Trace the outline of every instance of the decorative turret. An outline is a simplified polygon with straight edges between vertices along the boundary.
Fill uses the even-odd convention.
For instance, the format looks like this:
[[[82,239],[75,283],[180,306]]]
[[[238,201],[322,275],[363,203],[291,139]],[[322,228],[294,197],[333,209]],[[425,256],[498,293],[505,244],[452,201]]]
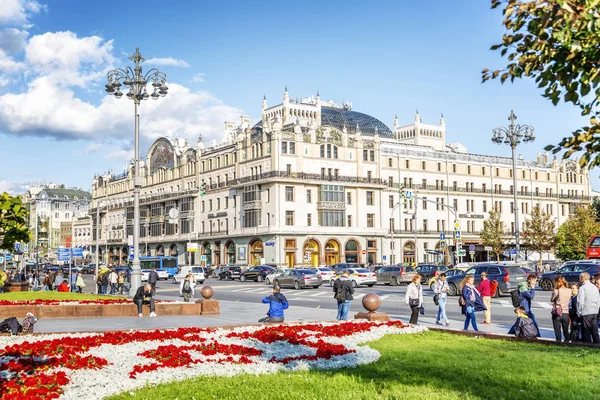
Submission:
[[[441,113],[440,124],[440,126],[445,126],[445,122],[444,118],[443,113]]]
[[[263,96],[262,105],[262,110],[265,110],[267,108],[267,104],[266,95]]]
[[[199,134],[196,148],[200,151],[202,151],[205,147],[203,140],[202,134]]]
[[[399,123],[398,118],[396,113],[394,120],[393,125],[395,129],[399,127]]]

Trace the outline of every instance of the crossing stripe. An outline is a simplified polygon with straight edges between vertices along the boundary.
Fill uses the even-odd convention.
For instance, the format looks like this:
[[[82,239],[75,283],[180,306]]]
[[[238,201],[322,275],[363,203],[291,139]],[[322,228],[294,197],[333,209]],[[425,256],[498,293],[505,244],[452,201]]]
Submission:
[[[548,303],[540,302],[536,302],[538,305],[545,309],[550,309],[553,307]]]
[[[504,300],[498,300],[498,301],[503,307],[514,308],[513,304],[511,302]]]
[[[321,291],[321,292],[311,294],[308,296],[313,297],[327,295],[331,295],[331,297],[333,297],[333,293],[328,291],[326,292]]]

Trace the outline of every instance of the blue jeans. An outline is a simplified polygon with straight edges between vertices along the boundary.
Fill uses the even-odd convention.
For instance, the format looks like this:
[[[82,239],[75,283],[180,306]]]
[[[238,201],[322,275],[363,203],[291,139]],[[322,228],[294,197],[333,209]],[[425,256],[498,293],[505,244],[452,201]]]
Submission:
[[[437,315],[436,322],[439,322],[441,320],[448,322],[448,318],[446,314],[446,306],[447,298],[439,298],[438,301],[438,311]]]
[[[105,295],[107,294],[107,290],[108,286],[106,285],[102,285],[102,294]]]
[[[111,295],[116,293],[117,291],[117,284],[115,283],[111,283],[111,289],[110,293]]]
[[[337,320],[347,320],[348,318],[348,314],[350,307],[351,303],[352,302],[348,300],[343,302],[338,302],[338,309]]]
[[[469,324],[470,323],[471,323],[474,331],[478,331],[474,307],[467,306],[466,309],[466,317],[464,325],[464,330],[468,330]]]

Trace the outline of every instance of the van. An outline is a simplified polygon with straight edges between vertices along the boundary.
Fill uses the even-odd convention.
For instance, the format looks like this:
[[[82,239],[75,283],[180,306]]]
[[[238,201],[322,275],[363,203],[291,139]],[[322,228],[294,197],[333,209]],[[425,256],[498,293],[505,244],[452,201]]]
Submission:
[[[206,278],[206,269],[201,266],[183,266],[179,267],[177,273],[173,277],[173,283],[180,283],[190,271],[193,274],[197,283],[203,284]]]

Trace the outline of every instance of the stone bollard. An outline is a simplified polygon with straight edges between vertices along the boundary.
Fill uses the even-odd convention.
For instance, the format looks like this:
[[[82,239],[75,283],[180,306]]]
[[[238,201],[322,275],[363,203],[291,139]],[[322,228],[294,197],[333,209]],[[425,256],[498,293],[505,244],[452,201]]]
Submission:
[[[365,319],[371,321],[389,321],[390,319],[389,315],[385,313],[377,312],[375,311],[381,306],[381,300],[377,294],[373,293],[369,293],[362,298],[362,303],[363,307],[368,311],[366,312],[360,312],[355,315],[355,319]]]
[[[214,290],[209,286],[204,286],[200,292],[203,298],[203,299],[195,301],[201,305],[200,315],[220,315],[220,309],[219,302],[216,300],[210,298],[214,295]]]

